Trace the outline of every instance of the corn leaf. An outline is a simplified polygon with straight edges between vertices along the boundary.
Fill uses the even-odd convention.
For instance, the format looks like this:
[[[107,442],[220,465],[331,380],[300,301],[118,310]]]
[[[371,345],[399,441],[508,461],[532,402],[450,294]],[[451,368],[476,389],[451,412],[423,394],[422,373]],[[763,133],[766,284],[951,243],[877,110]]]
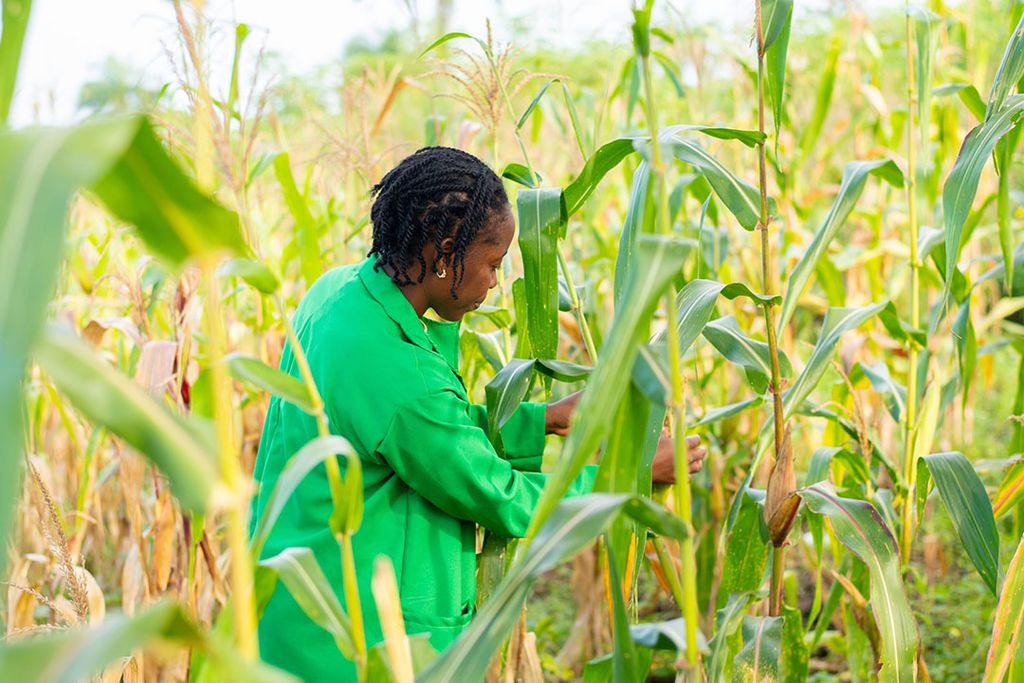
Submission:
[[[1005,473],[1001,482],[992,500],[993,515],[997,518],[1014,509],[1024,498],[1024,460],[1018,459],[1011,462]]]
[[[230,374],[236,379],[290,402],[296,405],[309,414],[315,414],[315,409],[313,399],[304,383],[290,375],[267,365],[257,358],[235,352],[223,357]]]
[[[341,437],[333,435],[319,437],[307,443],[289,459],[281,471],[270,494],[262,504],[251,542],[253,554],[258,557],[285,505],[294,491],[310,472],[330,457],[342,454],[356,455],[348,441]],[[362,501],[362,492],[361,487],[358,493],[360,509]]]
[[[725,594],[744,594],[758,591],[764,581],[765,569],[768,558],[767,531],[764,526],[762,507],[752,498],[749,492],[741,497],[740,509],[735,526],[728,534],[723,568],[721,590]]]
[[[983,683],[1003,683],[1011,666],[1017,665],[1024,655],[1024,538],[1022,538],[1008,567],[1004,583],[995,612],[991,643],[987,655]]]
[[[491,597],[481,608],[465,631],[417,678],[420,683],[452,683],[481,679],[492,657],[514,625],[529,588],[537,576],[573,556],[604,531],[617,515],[624,514],[649,527],[657,533],[677,538],[686,537],[686,526],[681,520],[648,499],[637,496],[598,493],[567,499],[559,504],[523,554],[515,561]]]
[[[623,304],[617,307],[617,314],[599,355],[598,361],[576,409],[581,417],[564,443],[563,454],[554,470],[536,507],[527,536],[533,536],[551,513],[572,482],[609,432],[615,410],[627,388],[640,343],[637,332],[651,316],[660,296],[680,270],[687,255],[693,246],[692,241],[644,234],[637,238],[637,254],[623,297]]]
[[[273,160],[274,171],[283,194],[285,201],[294,221],[294,227],[298,247],[301,272],[308,288],[321,275],[322,269],[321,257],[316,223],[305,198],[300,193],[296,185],[291,168],[289,154],[282,153]]]
[[[6,124],[15,88],[24,39],[31,11],[32,0],[4,0],[2,4],[2,35],[0,35],[0,128]]]
[[[735,176],[710,154],[694,141],[684,136],[679,132],[670,132],[663,135],[663,144],[670,149],[674,157],[695,167],[706,177],[716,195],[735,217],[743,228],[751,231],[756,227],[760,214],[760,194],[758,189]],[[772,200],[770,209],[774,214],[777,210]]]
[[[47,327],[35,350],[35,357],[63,394],[67,396],[79,411],[93,422],[110,430],[150,459],[170,478],[174,493],[184,506],[194,511],[204,511],[210,503],[219,480],[213,448],[200,434],[199,430],[161,405],[140,386],[99,358],[91,348],[68,331]]]
[[[891,375],[887,366],[883,360],[871,365],[859,365],[863,373],[867,377],[875,391],[881,394],[886,405],[888,412],[897,423],[901,422],[906,406],[906,387],[896,381]]]
[[[793,4],[792,0],[768,0],[762,6],[762,13],[766,20],[764,21],[765,70],[766,82],[772,108],[776,147],[784,109],[785,67],[792,22]]]
[[[146,118],[136,118],[125,121],[116,120],[88,125],[116,129],[126,126],[132,137],[130,144],[105,175],[92,188],[107,209],[116,217],[135,226],[139,235],[151,251],[175,267],[181,267],[189,257],[210,256],[222,251],[237,256],[247,254],[249,250],[241,233],[237,215],[201,192],[170,157]]]
[[[512,358],[485,387],[490,437],[493,443],[500,437],[500,430],[517,409],[526,396],[533,381],[535,360],[529,359]]]
[[[814,146],[820,142],[821,131],[828,114],[834,89],[839,58],[843,47],[843,42],[840,35],[834,34],[825,53],[823,71],[815,97],[814,105],[810,118],[799,137],[799,156],[801,160],[805,160]]]
[[[748,592],[734,593],[729,595],[726,605],[716,611],[714,635],[709,643],[709,655],[706,659],[705,669],[708,681],[722,681],[729,677],[735,652],[734,646],[736,633],[740,629],[745,612],[754,595]]]
[[[783,619],[779,617],[762,617],[744,616],[742,622],[743,647],[734,659],[732,681],[739,683],[747,681],[779,681],[779,661],[781,653],[781,644]]]
[[[604,144],[596,150],[587,160],[577,177],[565,187],[564,193],[567,216],[571,216],[581,209],[587,199],[591,195],[605,175],[614,168],[626,157],[635,152],[634,141],[642,138],[626,137],[621,137]]]
[[[4,672],[5,680],[39,683],[74,683],[98,676],[106,667],[149,645],[159,642],[169,643],[182,647],[193,647],[195,652],[208,654],[218,674],[233,680],[245,680],[257,683],[288,683],[299,680],[284,672],[256,662],[246,661],[215,636],[202,633],[189,619],[180,606],[169,601],[150,606],[132,618],[119,614],[107,616],[102,623],[94,626],[54,631],[44,635],[0,643],[0,671]]]
[[[1014,31],[1006,45],[1005,51],[992,85],[985,113],[986,121],[996,116],[1004,107],[1024,75],[1024,15],[1022,15]]]
[[[788,278],[786,292],[777,325],[780,334],[796,309],[799,299],[804,293],[811,277],[829,245],[837,235],[856,205],[869,176],[874,175],[897,187],[902,186],[903,180],[902,172],[891,159],[849,162],[844,168],[841,186],[826,217],[815,233],[810,244]]]
[[[998,140],[1009,132],[1024,113],[1024,95],[1013,95],[1005,98],[1003,106],[997,111],[988,113],[985,121],[969,132],[943,188],[943,216],[945,235],[945,286],[943,298],[944,307],[949,300],[953,278],[962,245],[961,240],[966,220],[976,195],[981,173]],[[938,324],[935,318],[933,327]]]
[[[764,394],[770,384],[771,372],[771,362],[768,344],[750,338],[740,330],[736,319],[730,315],[708,322],[703,331],[704,337],[724,356],[729,360],[744,368],[748,381],[758,394]],[[792,368],[787,356],[780,350],[778,350],[781,376],[786,377],[792,376]]]
[[[245,282],[264,294],[273,294],[280,288],[280,282],[276,275],[264,264],[249,258],[239,257],[227,261],[218,268],[218,275],[239,277]]]
[[[519,246],[522,254],[525,285],[527,320],[527,330],[533,355],[546,358],[553,358],[557,355],[558,333],[558,281],[557,240],[564,232],[566,216],[562,193],[560,188],[520,189],[516,201],[519,219]]]
[[[638,237],[643,231],[643,224],[654,219],[651,211],[650,172],[650,165],[644,160],[639,165],[633,175],[628,207],[619,239],[619,244],[614,276],[614,299],[616,308],[620,307],[630,274],[634,271]]]
[[[305,614],[315,623],[331,634],[343,655],[349,659],[353,659],[355,655],[351,622],[338,600],[334,589],[320,567],[313,552],[308,548],[291,547],[272,557],[262,560],[260,566],[274,570],[282,582]]]
[[[685,618],[680,617],[668,621],[634,624],[629,627],[630,634],[634,643],[653,650],[666,650],[679,652],[683,656],[686,652],[686,633]],[[704,655],[709,653],[708,644],[703,633],[698,628],[697,635],[698,648]]]
[[[957,95],[961,100],[971,114],[975,116],[979,122],[985,120],[986,105],[975,86],[967,83],[947,83],[935,88],[932,92],[935,97]]]
[[[986,493],[985,488],[970,462],[960,452],[947,452],[923,456],[918,459],[917,489],[918,507],[921,508],[930,488],[929,473],[948,511],[967,554],[990,590],[996,596],[999,568],[999,539],[991,504]]]
[[[812,512],[828,517],[839,540],[867,565],[870,576],[870,607],[879,630],[881,643],[879,678],[884,683],[909,683],[913,680],[917,649],[917,627],[904,590],[895,538],[877,511],[869,502],[839,497],[831,484],[822,482],[800,490],[798,494]]]

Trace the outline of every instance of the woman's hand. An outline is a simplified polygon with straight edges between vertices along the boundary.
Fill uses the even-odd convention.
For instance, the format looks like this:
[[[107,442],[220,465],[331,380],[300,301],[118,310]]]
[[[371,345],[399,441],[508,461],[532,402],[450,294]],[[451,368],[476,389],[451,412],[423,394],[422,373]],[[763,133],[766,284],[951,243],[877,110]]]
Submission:
[[[652,466],[652,481],[655,483],[672,484],[676,482],[674,446],[674,440],[664,430],[659,440]],[[702,469],[704,457],[706,456],[706,448],[702,446],[699,435],[690,435],[686,437],[687,453],[690,474],[695,474]]]
[[[581,395],[583,391],[579,391],[559,400],[548,404],[546,411],[546,418],[545,433],[564,436],[568,434],[570,420]]]

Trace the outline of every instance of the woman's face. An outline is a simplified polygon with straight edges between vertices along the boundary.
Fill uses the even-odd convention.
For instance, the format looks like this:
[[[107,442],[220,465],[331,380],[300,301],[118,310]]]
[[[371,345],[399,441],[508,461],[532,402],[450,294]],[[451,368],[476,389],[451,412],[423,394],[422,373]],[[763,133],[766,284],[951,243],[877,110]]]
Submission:
[[[514,236],[515,226],[510,205],[501,209],[488,211],[488,223],[482,226],[475,239],[466,249],[464,261],[464,273],[461,282],[455,291],[456,299],[452,298],[451,285],[454,275],[450,250],[454,242],[450,237],[441,241],[442,250],[447,253],[438,265],[438,269],[446,269],[448,277],[441,279],[429,273],[430,300],[429,304],[441,318],[451,321],[458,321],[468,312],[477,308],[484,302],[490,289],[498,284],[497,273]]]

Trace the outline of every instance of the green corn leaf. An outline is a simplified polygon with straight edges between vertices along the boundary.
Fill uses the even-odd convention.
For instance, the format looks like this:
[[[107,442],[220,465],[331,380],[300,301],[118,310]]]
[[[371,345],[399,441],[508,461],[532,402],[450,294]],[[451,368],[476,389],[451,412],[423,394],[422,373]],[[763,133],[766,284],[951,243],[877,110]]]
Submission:
[[[1014,509],[1024,498],[1024,461],[1019,458],[1011,461],[995,494],[992,499],[993,513],[997,518]]]
[[[136,616],[128,617],[121,614],[109,615],[99,625],[54,631],[42,636],[27,638],[0,644],[0,668],[8,680],[29,681],[36,683],[72,683],[96,677],[112,664],[151,644],[168,643],[181,647],[191,647],[196,655],[208,655],[210,668],[224,679],[252,681],[256,683],[290,683],[299,680],[289,674],[260,663],[243,660],[223,639],[202,632],[192,623],[179,605],[168,601],[148,607]]]
[[[31,12],[32,0],[5,0],[2,4],[2,35],[0,35],[0,127],[6,125],[17,79],[23,44]]]
[[[459,39],[468,39],[474,41],[486,54],[487,48],[485,43],[479,39],[465,32],[448,32],[434,41],[419,53],[417,59],[423,59],[421,58],[438,47],[452,40]]]
[[[648,499],[638,496],[597,493],[561,501],[524,553],[516,560],[490,598],[481,608],[465,631],[423,673],[418,681],[422,683],[457,683],[462,681],[482,679],[490,660],[518,619],[522,605],[530,586],[537,576],[573,556],[604,532],[615,517],[624,514],[644,524],[657,533],[677,538],[686,537],[686,525],[681,520]]]
[[[694,427],[701,426],[715,422],[719,420],[734,416],[748,409],[757,407],[764,403],[766,399],[762,396],[757,396],[735,403],[722,406],[708,410],[703,417],[693,423]]]
[[[175,495],[187,509],[204,512],[211,502],[219,481],[213,448],[189,422],[167,410],[140,386],[102,360],[83,342],[69,332],[54,328],[47,328],[35,349],[35,357],[63,394],[67,396],[79,411],[93,422],[110,430],[146,456],[169,477]]]
[[[222,276],[231,276],[238,277],[259,291],[264,294],[273,294],[280,288],[280,282],[276,275],[264,264],[249,258],[238,257],[227,261],[218,268],[218,273]]]
[[[317,225],[306,200],[299,191],[292,172],[289,155],[281,152],[273,161],[273,167],[286,203],[294,221],[294,226],[298,248],[301,272],[308,288],[322,274],[322,267]]]
[[[762,617],[744,616],[742,622],[742,630],[743,647],[734,659],[732,681],[736,683],[743,683],[747,681],[779,681],[779,661],[781,654],[783,617]]]
[[[965,411],[969,397],[969,390],[974,376],[978,355],[977,342],[974,325],[970,316],[970,296],[968,295],[962,304],[952,327],[953,338],[961,384],[961,407]]]
[[[884,361],[879,361],[874,364],[860,366],[864,374],[868,379],[875,391],[882,395],[889,413],[898,424],[901,420],[906,408],[906,388],[892,377],[887,366]]]
[[[791,683],[802,683],[808,679],[809,665],[809,649],[805,643],[804,636],[805,631],[801,612],[798,608],[783,604],[782,609],[783,624],[782,628],[780,661],[781,675],[781,680]]]
[[[5,370],[0,376],[0,449],[8,455],[0,459],[0,547],[5,547],[15,501],[20,489],[20,461],[24,442],[22,432],[22,378],[28,355],[46,315],[46,305],[54,289],[61,260],[67,206],[79,187],[91,184],[104,175],[119,154],[123,154],[131,139],[131,127],[84,127],[74,131],[36,130],[0,134],[0,286],[0,364]],[[0,553],[0,573],[6,561],[6,553]],[[3,40],[7,40],[8,25],[6,13]]]
[[[535,369],[539,372],[554,379],[564,382],[577,382],[585,379],[592,373],[592,368],[565,361],[545,359],[536,359]]]
[[[716,159],[694,141],[684,136],[679,132],[667,132],[663,137],[663,144],[670,149],[674,157],[697,168],[707,179],[716,195],[735,217],[743,228],[751,231],[756,227],[760,214],[760,194],[758,189],[736,177]],[[770,212],[777,213],[777,207],[771,202]]]
[[[967,83],[947,83],[935,88],[931,94],[937,97],[956,95],[959,97],[970,113],[974,115],[980,123],[985,119],[986,105],[975,86]]]
[[[731,593],[725,606],[716,612],[714,635],[709,644],[709,655],[705,660],[705,668],[708,681],[719,681],[728,679],[732,666],[732,662],[736,652],[733,646],[736,640],[736,633],[740,629],[746,608],[754,597],[753,593],[745,592],[743,593]]]
[[[341,437],[333,435],[319,437],[307,443],[291,457],[281,470],[273,489],[262,504],[251,542],[253,554],[258,557],[288,499],[309,473],[328,458],[342,454],[356,456],[348,441]],[[361,487],[358,493],[360,509],[362,502],[362,492]]]
[[[654,221],[651,209],[652,194],[649,190],[650,186],[650,168],[648,163],[645,161],[640,163],[633,175],[628,207],[620,236],[614,276],[614,298],[616,309],[620,306],[630,273],[634,272],[638,237],[643,231],[643,225],[648,221]]]
[[[1007,680],[1007,674],[1011,667],[1017,665],[1024,654],[1024,538],[1022,538],[1007,569],[1006,576],[995,612],[991,643],[987,655],[983,683],[1002,683]]]
[[[306,615],[315,623],[330,633],[344,656],[349,659],[354,659],[355,653],[351,622],[338,600],[334,589],[320,567],[313,552],[308,548],[291,547],[272,557],[262,560],[259,565],[277,572],[280,580]]]
[[[608,579],[612,588],[611,592],[613,637],[612,672],[612,680],[621,681],[638,681],[646,678],[646,669],[641,671],[638,653],[633,640],[622,591],[618,587],[622,585],[614,550],[615,546],[610,537],[605,544],[608,565]]]
[[[144,117],[125,121],[114,120],[90,125],[112,129],[126,127],[133,137],[128,147],[106,174],[92,189],[108,210],[119,219],[132,224],[152,252],[174,266],[181,266],[189,257],[208,256],[224,251],[234,255],[246,255],[249,250],[242,236],[237,215],[199,191],[167,153],[149,122]]]
[[[927,149],[931,119],[931,109],[930,105],[932,66],[935,36],[934,26],[941,21],[941,17],[928,9],[916,5],[908,7],[907,11],[913,22],[913,33],[916,50],[915,78],[917,83],[917,109],[919,120],[919,129],[922,148]],[[923,154],[921,159],[926,171],[930,163],[929,154]]]
[[[813,147],[821,141],[821,131],[828,114],[834,89],[839,58],[843,47],[843,42],[841,34],[834,34],[830,42],[824,58],[824,65],[820,82],[816,92],[814,106],[810,117],[799,138],[799,156],[801,160],[806,160]]]
[[[636,258],[623,297],[623,305],[617,308],[617,314],[599,355],[599,359],[577,407],[581,416],[565,441],[563,454],[554,470],[536,507],[527,536],[533,536],[553,510],[572,482],[609,432],[614,412],[629,385],[632,369],[640,344],[638,333],[652,314],[661,295],[681,269],[686,256],[694,245],[688,240],[644,234],[638,237]]]
[[[531,101],[518,120],[515,127],[517,131],[521,129],[530,115],[538,105],[541,99],[551,85],[556,82],[560,82],[560,79],[554,78],[546,81]]]
[[[993,82],[985,112],[986,121],[996,116],[1004,107],[1024,75],[1024,15],[1022,15],[1014,31],[1006,45],[1003,57]]]
[[[881,667],[878,675],[883,683],[912,683],[917,653],[917,627],[904,590],[897,547],[894,536],[877,511],[869,502],[839,497],[831,485],[821,482],[796,492],[812,512],[828,517],[839,540],[867,565],[870,576],[870,607],[879,630],[882,647],[880,655]]]
[[[766,82],[772,108],[776,145],[777,146],[784,106],[785,67],[792,22],[793,4],[792,0],[770,0],[762,5],[762,14],[765,18],[764,23],[765,70]]]
[[[493,443],[500,437],[500,430],[517,409],[526,396],[533,382],[535,360],[514,358],[485,386],[490,436]]]
[[[500,175],[527,188],[535,188],[537,183],[541,180],[539,174],[531,174],[530,170],[525,165],[518,163],[510,163],[505,166]]]
[[[1024,114],[1024,95],[1013,95],[1005,98],[1004,104],[998,111],[990,112],[984,122],[969,132],[943,188],[943,215],[945,235],[945,286],[943,298],[943,307],[947,304],[950,296],[953,276],[962,246],[961,241],[965,224],[976,194],[981,173],[998,140],[1008,133]],[[935,319],[932,326],[938,325]]]
[[[751,339],[740,330],[737,322],[733,316],[725,316],[707,324],[703,331],[704,337],[726,358],[744,368],[749,382],[758,394],[765,394],[770,383],[771,373],[771,360],[767,343]],[[783,352],[778,350],[781,376],[786,377],[792,376],[792,368],[788,359]]]
[[[315,414],[316,407],[308,389],[303,382],[288,374],[267,365],[257,358],[235,352],[223,357],[232,377],[238,380],[279,397],[296,405],[309,414]]]
[[[917,490],[919,512],[930,489],[929,479],[930,475],[953,521],[965,550],[988,587],[996,596],[999,568],[999,539],[992,508],[983,484],[969,461],[960,452],[947,452],[923,456],[918,459]]]
[[[816,231],[809,246],[789,277],[777,328],[781,332],[789,321],[806,289],[812,274],[832,241],[846,222],[863,190],[869,176],[874,175],[897,187],[903,186],[903,174],[892,160],[880,159],[868,161],[854,161],[847,164],[844,169],[842,182],[838,193],[825,219]]]
[[[581,209],[586,201],[606,174],[614,168],[624,159],[635,151],[634,142],[643,138],[627,137],[614,139],[598,148],[587,160],[583,168],[574,180],[565,187],[564,194],[567,215],[571,216]]]
[[[520,189],[516,201],[519,219],[519,246],[522,254],[525,285],[527,320],[527,331],[533,356],[553,358],[557,355],[558,333],[558,279],[557,244],[559,236],[564,233],[566,216],[562,192],[559,188]]]
[[[677,309],[677,327],[679,334],[679,354],[684,354],[701,333],[707,324],[719,296],[731,300],[743,296],[761,305],[772,305],[781,303],[781,296],[765,297],[755,293],[742,283],[725,284],[711,280],[695,279],[687,283],[678,293],[676,301]]]
[[[768,556],[767,531],[764,526],[762,508],[748,493],[741,497],[739,514],[734,528],[729,532],[722,575],[721,591],[726,594],[742,594],[756,592],[763,582]]]
[[[682,655],[686,654],[686,632],[685,619],[681,617],[667,621],[635,624],[631,625],[629,629],[633,642],[648,649],[676,651]],[[710,652],[706,639],[703,633],[698,628],[697,635],[698,649],[705,655]]]
[[[578,176],[566,187],[564,193],[567,213],[570,217],[580,209],[606,174],[614,168],[626,157],[649,144],[649,138],[642,136],[628,136],[615,139],[603,145],[590,156]],[[672,140],[688,132],[697,132],[716,138],[726,140],[737,140],[748,146],[752,146],[764,140],[764,134],[754,131],[699,125],[678,125],[665,128],[661,134],[662,144],[671,144]],[[728,172],[722,168],[719,174]],[[634,191],[636,188],[636,180],[634,180]]]

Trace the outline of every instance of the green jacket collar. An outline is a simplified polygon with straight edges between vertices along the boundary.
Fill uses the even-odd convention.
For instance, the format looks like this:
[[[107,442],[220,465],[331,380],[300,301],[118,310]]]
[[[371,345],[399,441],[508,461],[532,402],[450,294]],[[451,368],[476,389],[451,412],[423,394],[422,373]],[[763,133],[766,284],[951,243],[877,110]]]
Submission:
[[[439,353],[457,376],[461,379],[458,369],[459,333],[460,323],[441,321],[418,317],[409,301],[383,269],[375,270],[376,257],[370,256],[360,265],[358,273],[367,290],[380,304],[389,317],[397,323],[405,336],[413,343],[428,351]],[[424,324],[429,332],[425,331]]]

